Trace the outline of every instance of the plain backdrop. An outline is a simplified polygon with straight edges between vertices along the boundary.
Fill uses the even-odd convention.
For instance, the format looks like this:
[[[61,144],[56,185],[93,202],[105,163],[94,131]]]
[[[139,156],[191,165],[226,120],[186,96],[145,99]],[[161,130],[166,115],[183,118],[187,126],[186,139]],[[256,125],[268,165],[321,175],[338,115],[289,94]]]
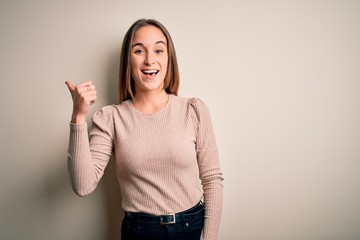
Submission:
[[[112,0],[92,1],[0,0],[0,107],[1,113],[0,136],[1,140],[0,195],[0,239],[9,240],[31,239],[38,240],[56,240],[73,239],[80,240],[119,239],[121,215],[120,198],[111,162],[102,183],[92,195],[82,198],[78,197],[72,192],[67,171],[66,158],[72,102],[64,81],[70,80],[76,83],[91,79],[98,89],[98,100],[92,108],[91,113],[105,105],[117,103],[117,89],[120,48],[125,32],[136,19],[143,18],[156,18],[170,30],[176,47],[181,75],[180,96],[197,96],[208,104],[216,132],[224,176],[224,205],[219,240],[360,240],[360,1],[338,0],[249,1],[241,0],[204,1],[184,0],[180,1],[158,0]]]

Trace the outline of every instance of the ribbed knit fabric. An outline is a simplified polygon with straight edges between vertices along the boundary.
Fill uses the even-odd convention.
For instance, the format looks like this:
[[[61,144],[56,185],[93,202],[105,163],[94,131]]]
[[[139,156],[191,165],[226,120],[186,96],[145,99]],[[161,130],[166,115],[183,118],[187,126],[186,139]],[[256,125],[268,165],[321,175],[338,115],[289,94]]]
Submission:
[[[202,238],[206,240],[213,240],[217,239],[222,209],[222,178],[214,132],[209,112],[205,104],[197,98],[184,98],[169,94],[169,99],[164,109],[152,114],[147,114],[137,111],[129,100],[117,105],[103,107],[93,115],[93,125],[88,137],[87,123],[80,125],[70,124],[70,137],[68,153],[68,165],[74,191],[80,196],[84,196],[92,192],[96,187],[112,154],[115,154],[115,162],[118,179],[122,195],[122,206],[125,211],[140,212],[156,215],[168,214],[180,212],[193,207],[204,196],[205,210],[205,223]]]

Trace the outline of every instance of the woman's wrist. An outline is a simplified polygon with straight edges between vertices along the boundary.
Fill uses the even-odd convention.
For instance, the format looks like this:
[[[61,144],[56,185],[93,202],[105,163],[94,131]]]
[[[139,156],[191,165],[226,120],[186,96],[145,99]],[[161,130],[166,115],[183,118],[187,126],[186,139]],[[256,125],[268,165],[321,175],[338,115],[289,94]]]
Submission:
[[[76,114],[72,114],[71,123],[79,125],[84,124],[86,121],[86,116],[84,116]]]

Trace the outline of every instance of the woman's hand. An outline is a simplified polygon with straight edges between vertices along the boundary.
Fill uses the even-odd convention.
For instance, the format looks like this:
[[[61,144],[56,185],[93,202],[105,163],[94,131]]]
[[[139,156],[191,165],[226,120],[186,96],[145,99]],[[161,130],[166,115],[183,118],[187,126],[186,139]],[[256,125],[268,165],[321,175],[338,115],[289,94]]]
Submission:
[[[85,123],[89,108],[90,105],[95,103],[97,96],[96,90],[94,85],[93,85],[91,81],[87,81],[79,84],[75,86],[69,81],[65,82],[71,94],[73,101],[73,110],[71,122],[75,124],[81,124]]]

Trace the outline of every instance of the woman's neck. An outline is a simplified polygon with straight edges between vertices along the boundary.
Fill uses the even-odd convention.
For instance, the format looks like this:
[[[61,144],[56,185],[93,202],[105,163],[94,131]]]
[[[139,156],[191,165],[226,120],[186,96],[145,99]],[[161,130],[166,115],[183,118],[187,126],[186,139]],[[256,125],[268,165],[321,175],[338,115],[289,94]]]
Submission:
[[[161,110],[165,106],[168,101],[169,97],[165,90],[160,91],[162,92],[137,92],[132,100],[132,103],[135,108],[139,111],[145,113],[154,113]]]

